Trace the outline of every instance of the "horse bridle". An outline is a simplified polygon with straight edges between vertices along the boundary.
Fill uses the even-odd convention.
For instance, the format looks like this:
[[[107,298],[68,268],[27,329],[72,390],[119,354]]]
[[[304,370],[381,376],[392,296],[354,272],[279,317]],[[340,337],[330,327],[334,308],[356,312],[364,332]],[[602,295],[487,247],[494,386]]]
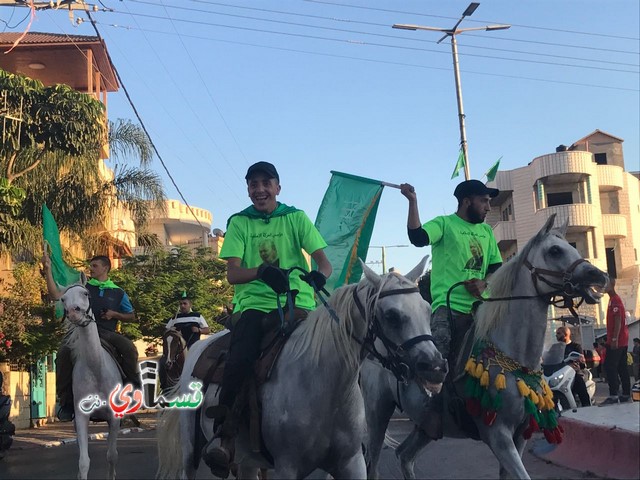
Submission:
[[[376,312],[377,301],[382,298],[394,295],[419,293],[419,287],[411,287],[384,291],[378,294],[372,309],[373,313],[371,320],[368,323],[367,333],[362,341],[352,336],[361,346],[361,358],[366,354],[370,354],[378,360],[382,366],[392,372],[399,382],[407,384],[414,374],[413,370],[406,361],[406,356],[410,349],[414,347],[418,344],[425,341],[434,341],[433,337],[427,334],[419,335],[408,340],[399,345],[394,342],[385,335],[381,327]],[[354,287],[353,292],[354,301],[363,319],[367,319],[366,311],[358,296],[358,289]],[[377,351],[375,347],[375,341],[377,338],[381,340],[387,352],[386,356]],[[366,296],[370,298],[372,291]]]
[[[185,355],[184,354],[187,347],[186,348],[187,343],[188,342],[184,341],[184,344],[180,343],[178,349],[178,350],[174,357],[176,360],[181,354],[184,360]],[[178,336],[179,335],[182,339],[182,334],[181,336],[179,333],[174,336]],[[177,359],[176,362],[177,364]]]
[[[79,323],[75,324],[76,325],[84,328],[91,323],[96,321],[92,313],[90,301],[88,306],[84,313],[85,320]],[[71,289],[75,287],[83,288],[86,292],[87,290],[85,286],[77,284],[75,284],[68,287],[65,291],[65,293]],[[66,317],[66,307],[65,309],[65,314],[62,319],[62,322]]]

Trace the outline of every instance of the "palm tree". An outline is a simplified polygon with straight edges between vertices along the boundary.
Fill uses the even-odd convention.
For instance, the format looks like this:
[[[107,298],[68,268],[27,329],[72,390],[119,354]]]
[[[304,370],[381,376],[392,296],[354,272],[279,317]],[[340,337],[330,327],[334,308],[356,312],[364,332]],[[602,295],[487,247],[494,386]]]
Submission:
[[[41,206],[46,203],[56,218],[59,228],[81,242],[87,253],[103,251],[114,238],[105,234],[109,228],[109,215],[114,209],[121,208],[130,213],[139,236],[148,241],[144,228],[152,209],[164,209],[165,195],[160,177],[148,168],[152,158],[152,145],[142,128],[128,120],[119,120],[108,124],[108,141],[114,166],[112,175],[94,155],[69,156],[59,152],[45,153],[36,168],[13,181],[13,186],[21,188],[26,192],[21,211],[13,223],[8,242],[0,243],[0,248],[15,255],[34,255],[41,250]],[[137,161],[138,165],[131,165]]]

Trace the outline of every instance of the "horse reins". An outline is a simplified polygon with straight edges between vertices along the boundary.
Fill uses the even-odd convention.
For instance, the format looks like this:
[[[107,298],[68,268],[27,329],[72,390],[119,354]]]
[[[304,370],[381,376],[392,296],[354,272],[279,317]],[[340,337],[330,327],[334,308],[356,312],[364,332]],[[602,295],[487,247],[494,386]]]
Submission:
[[[90,324],[90,323],[95,322],[95,318],[91,309],[91,305],[89,301],[89,305],[85,311],[84,316],[88,319],[76,325],[84,328]],[[85,286],[77,284],[75,284],[68,287],[65,291],[65,293],[71,289],[75,287],[83,288],[86,292],[87,290]],[[64,321],[66,317],[66,308],[64,309],[65,313],[60,321]]]
[[[375,304],[372,321],[368,323],[367,333],[364,339],[360,340],[351,335],[354,340],[362,346],[361,355],[365,352],[372,355],[382,366],[392,372],[398,381],[407,384],[413,372],[411,368],[404,360],[405,354],[416,345],[424,341],[434,341],[433,337],[429,334],[419,335],[408,340],[399,345],[394,342],[386,336],[380,327],[379,321],[375,312]],[[376,303],[381,298],[394,295],[420,293],[418,287],[395,289],[380,292],[376,299]],[[367,316],[366,311],[358,296],[358,291],[357,287],[353,289],[353,297],[357,308],[362,317],[366,320]],[[376,350],[375,343],[376,337],[381,340],[387,352],[387,357]]]
[[[585,299],[583,298],[575,305],[573,299],[582,295],[577,290],[576,286],[571,281],[575,270],[581,263],[591,263],[583,258],[575,260],[565,271],[558,271],[539,268],[534,266],[526,258],[522,264],[529,270],[533,284],[537,294],[535,295],[526,295],[502,297],[481,298],[481,302],[488,302],[518,300],[522,300],[538,298],[543,299],[547,304],[562,308],[567,308],[576,319],[578,315],[575,309],[579,307]],[[450,296],[453,289],[466,283],[463,281],[454,284],[447,292],[447,307],[449,312],[451,312],[450,303]],[[542,282],[555,289],[552,292],[540,293],[538,281]],[[562,283],[555,283],[544,277],[546,276],[562,278]],[[562,297],[558,300],[553,300],[557,296]]]

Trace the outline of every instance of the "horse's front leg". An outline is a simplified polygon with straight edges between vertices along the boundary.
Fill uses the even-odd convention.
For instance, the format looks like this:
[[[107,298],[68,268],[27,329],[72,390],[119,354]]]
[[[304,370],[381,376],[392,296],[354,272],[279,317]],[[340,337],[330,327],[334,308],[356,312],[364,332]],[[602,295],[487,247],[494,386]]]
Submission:
[[[400,461],[402,474],[405,479],[415,479],[415,461],[417,456],[420,452],[431,440],[422,429],[414,425],[414,428],[410,435],[400,444],[396,450],[396,455]]]
[[[375,405],[366,405],[367,415],[367,434],[365,448],[365,458],[367,470],[367,478],[373,479],[378,477],[377,467],[382,446],[384,442],[386,431],[391,417],[395,409],[395,405],[393,399],[385,402],[383,398],[379,398]]]
[[[491,427],[479,426],[482,438],[488,445],[500,463],[500,478],[513,478],[530,480],[521,458],[522,452],[524,448],[524,442],[516,444],[512,430],[503,424],[495,424]]]
[[[517,451],[521,460],[527,442],[522,435],[523,428],[519,428],[514,434],[512,438]],[[501,463],[500,466],[500,479],[506,479],[510,477],[507,471]]]
[[[356,454],[340,463],[334,472],[331,472],[333,478],[338,479],[365,479],[367,475],[367,469],[364,456],[361,452],[357,452]]]
[[[109,421],[108,449],[107,454],[108,469],[107,480],[115,480],[116,476],[116,468],[118,460],[117,443],[117,439],[119,432],[120,423],[118,419],[112,418]]]
[[[90,465],[90,461],[88,453],[88,429],[89,417],[83,414],[75,415],[75,427],[79,452],[78,473],[78,480],[86,480],[87,478]]]

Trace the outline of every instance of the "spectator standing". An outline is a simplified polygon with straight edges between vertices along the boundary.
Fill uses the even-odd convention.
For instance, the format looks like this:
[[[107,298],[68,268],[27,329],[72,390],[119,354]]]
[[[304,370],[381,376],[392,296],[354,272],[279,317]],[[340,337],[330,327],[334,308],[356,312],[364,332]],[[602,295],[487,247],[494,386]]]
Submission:
[[[610,298],[606,317],[607,329],[606,358],[605,367],[609,388],[609,397],[603,401],[600,405],[607,405],[626,402],[630,401],[630,379],[627,361],[628,339],[629,335],[625,319],[625,311],[623,303],[619,296],[615,291],[616,278],[611,278],[607,287],[607,293]],[[622,387],[622,395],[619,395],[620,384]]]
[[[636,382],[640,381],[640,338],[633,338],[633,348],[632,352],[633,360],[633,369],[634,377]]]

